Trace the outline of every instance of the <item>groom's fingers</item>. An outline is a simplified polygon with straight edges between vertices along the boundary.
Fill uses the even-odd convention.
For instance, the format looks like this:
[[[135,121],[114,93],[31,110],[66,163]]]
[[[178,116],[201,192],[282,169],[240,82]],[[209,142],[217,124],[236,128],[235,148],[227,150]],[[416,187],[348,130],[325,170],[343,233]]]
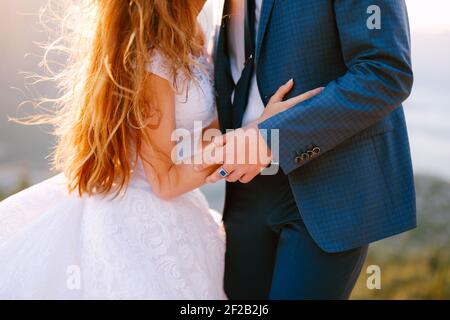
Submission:
[[[247,183],[251,182],[259,173],[258,172],[254,173],[247,173],[240,177],[239,182],[246,184]]]
[[[245,169],[241,168],[238,168],[232,172],[226,179],[227,182],[229,182],[233,183],[238,181],[242,178],[245,173]]]
[[[215,183],[225,178],[227,178],[221,175],[222,168],[223,169],[229,174],[228,176],[232,175],[234,172],[233,167],[228,165],[223,165],[222,167],[218,169],[212,174],[206,178],[206,182],[209,183]]]

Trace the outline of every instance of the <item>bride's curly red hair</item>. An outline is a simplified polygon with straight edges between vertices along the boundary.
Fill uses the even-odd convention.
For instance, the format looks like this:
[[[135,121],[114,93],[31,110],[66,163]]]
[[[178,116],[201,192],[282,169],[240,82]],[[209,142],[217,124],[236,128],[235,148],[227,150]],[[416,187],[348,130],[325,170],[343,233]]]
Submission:
[[[148,75],[145,67],[149,60],[152,50],[158,49],[168,58],[174,71],[181,71],[191,78],[192,56],[201,50],[197,37],[197,1],[173,0],[83,0],[70,2],[69,8],[78,10],[67,10],[58,39],[47,47],[46,58],[53,50],[68,52],[68,62],[62,71],[53,75],[62,93],[58,99],[49,101],[58,104],[57,113],[49,119],[55,126],[57,144],[54,154],[54,166],[65,173],[70,182],[69,187],[70,191],[76,191],[81,195],[107,194],[113,191],[118,193],[129,181],[132,168],[134,150],[138,150],[144,137],[144,129],[152,109],[143,99],[144,84]],[[49,118],[40,118],[37,122],[48,122]]]

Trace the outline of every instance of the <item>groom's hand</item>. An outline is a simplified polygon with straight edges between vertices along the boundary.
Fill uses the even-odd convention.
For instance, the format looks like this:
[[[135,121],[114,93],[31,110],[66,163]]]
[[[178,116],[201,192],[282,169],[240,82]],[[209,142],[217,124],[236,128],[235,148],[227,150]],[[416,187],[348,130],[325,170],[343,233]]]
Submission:
[[[226,134],[215,138],[213,144],[203,153],[203,164],[195,166],[195,170],[201,171],[214,165],[221,164],[222,166],[212,174],[206,178],[206,182],[213,183],[225,179],[229,182],[236,182],[247,183],[251,181],[272,162],[272,157],[271,152],[267,145],[258,128],[256,123],[244,127],[230,132]],[[224,171],[227,175],[223,176]]]

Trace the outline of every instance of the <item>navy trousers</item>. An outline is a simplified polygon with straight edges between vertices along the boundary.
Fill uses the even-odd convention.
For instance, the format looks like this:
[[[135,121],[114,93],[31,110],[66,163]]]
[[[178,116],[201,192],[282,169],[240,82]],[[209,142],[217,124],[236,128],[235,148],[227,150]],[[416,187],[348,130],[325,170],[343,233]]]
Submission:
[[[367,246],[340,253],[327,253],[317,246],[304,225],[292,194],[288,179],[283,173],[272,176],[257,176],[250,184],[228,183],[224,213],[224,223],[227,233],[227,247],[225,261],[225,290],[229,299],[348,299],[362,268],[367,252]]]

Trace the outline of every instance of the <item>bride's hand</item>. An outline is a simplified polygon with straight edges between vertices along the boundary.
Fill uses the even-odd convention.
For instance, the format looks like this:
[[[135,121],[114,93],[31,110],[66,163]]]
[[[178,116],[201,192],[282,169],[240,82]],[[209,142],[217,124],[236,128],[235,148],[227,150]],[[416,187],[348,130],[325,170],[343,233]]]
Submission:
[[[282,99],[293,89],[294,82],[291,78],[287,83],[280,87],[276,93],[272,96],[270,100],[258,122],[261,122],[300,103],[309,99],[319,94],[323,91],[323,88],[318,88],[299,95],[289,99],[285,101]]]

